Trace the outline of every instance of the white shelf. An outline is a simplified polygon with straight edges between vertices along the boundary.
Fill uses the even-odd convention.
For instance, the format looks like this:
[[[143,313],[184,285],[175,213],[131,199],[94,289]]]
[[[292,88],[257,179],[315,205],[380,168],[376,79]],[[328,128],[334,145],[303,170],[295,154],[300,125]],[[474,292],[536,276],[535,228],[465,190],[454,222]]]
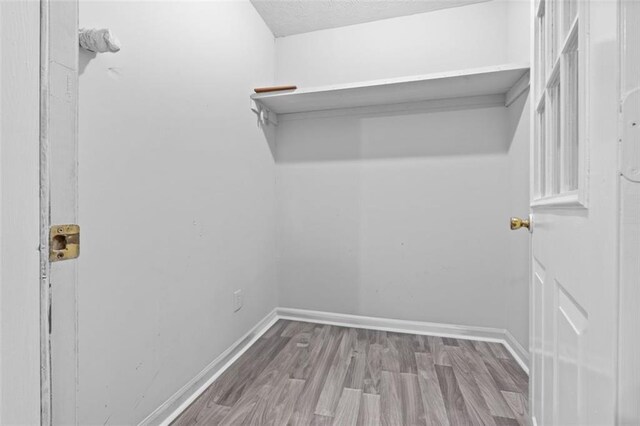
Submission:
[[[493,95],[504,95],[507,104],[528,87],[529,64],[508,64],[497,66],[391,79],[300,89],[290,91],[254,94],[250,97],[258,106],[278,115],[317,111],[410,103],[450,99],[463,99],[476,96]],[[519,93],[509,93],[512,88]]]

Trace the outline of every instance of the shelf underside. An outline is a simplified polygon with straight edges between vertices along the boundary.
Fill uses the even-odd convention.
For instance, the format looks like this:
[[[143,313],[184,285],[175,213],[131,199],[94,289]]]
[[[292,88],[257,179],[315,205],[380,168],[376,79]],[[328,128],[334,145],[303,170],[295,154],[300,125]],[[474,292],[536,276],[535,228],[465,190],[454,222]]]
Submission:
[[[304,89],[282,92],[252,95],[251,98],[262,107],[276,114],[290,114],[294,113],[408,103],[447,99],[466,98],[475,96],[507,94],[529,72],[529,66],[525,64],[511,64],[477,69],[382,80],[352,84],[338,85]]]

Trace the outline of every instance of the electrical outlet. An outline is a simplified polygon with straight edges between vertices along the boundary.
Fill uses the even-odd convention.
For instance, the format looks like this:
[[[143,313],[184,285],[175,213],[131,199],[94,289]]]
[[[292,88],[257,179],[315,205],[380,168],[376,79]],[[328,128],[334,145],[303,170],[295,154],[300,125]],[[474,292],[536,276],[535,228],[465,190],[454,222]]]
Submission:
[[[243,304],[243,294],[241,289],[239,289],[234,292],[234,312],[238,311],[242,308]]]

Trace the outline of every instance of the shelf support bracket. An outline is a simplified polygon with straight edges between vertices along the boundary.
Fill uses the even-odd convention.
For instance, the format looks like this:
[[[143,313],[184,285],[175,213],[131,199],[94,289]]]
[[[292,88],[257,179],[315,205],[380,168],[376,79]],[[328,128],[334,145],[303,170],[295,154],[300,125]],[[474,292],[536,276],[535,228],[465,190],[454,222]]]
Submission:
[[[252,99],[250,101],[250,109],[256,114],[258,127],[262,127],[266,126],[270,124],[278,126],[277,114],[276,114],[269,110],[261,104]]]
[[[525,91],[529,89],[530,83],[530,72],[528,71],[523,74],[521,78],[509,89],[505,95],[505,107],[508,107],[518,99]]]

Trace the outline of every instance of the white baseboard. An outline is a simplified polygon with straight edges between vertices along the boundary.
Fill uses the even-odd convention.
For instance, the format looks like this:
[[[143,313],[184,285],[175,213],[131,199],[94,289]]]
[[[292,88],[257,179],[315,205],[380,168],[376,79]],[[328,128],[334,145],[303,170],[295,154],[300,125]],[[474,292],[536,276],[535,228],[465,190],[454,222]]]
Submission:
[[[479,327],[447,324],[382,318],[299,309],[287,308],[276,308],[277,318],[342,326],[406,333],[432,335],[446,337],[488,341],[502,343],[508,350],[524,371],[528,374],[528,353],[519,343],[508,330],[495,328]]]
[[[275,310],[274,310],[261,320],[246,334],[232,345],[219,356],[215,359],[196,376],[180,389],[142,421],[138,426],[168,425],[194,401],[200,395],[234,362],[263,334],[279,319]]]
[[[504,344],[515,359],[524,371],[529,375],[529,353],[515,338],[508,330],[504,330],[505,334]]]
[[[391,319],[290,308],[276,308],[264,318],[246,334],[207,366],[196,376],[141,422],[138,426],[168,425],[200,395],[263,334],[279,319],[284,319],[349,327],[456,338],[487,341],[502,343],[528,375],[528,353],[507,330],[502,329]]]

